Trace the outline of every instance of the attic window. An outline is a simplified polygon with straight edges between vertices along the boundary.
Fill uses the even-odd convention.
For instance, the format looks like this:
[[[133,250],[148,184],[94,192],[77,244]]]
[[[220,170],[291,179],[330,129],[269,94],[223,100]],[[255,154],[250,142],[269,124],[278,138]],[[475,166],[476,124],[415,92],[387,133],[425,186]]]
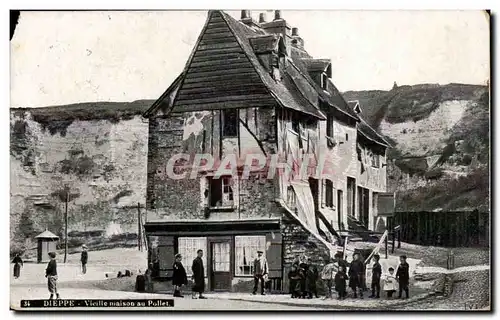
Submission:
[[[228,110],[223,110],[222,113],[223,136],[224,137],[237,137],[238,119],[238,110],[234,109],[230,109]]]
[[[328,77],[326,73],[322,73],[321,76],[321,86],[323,90],[327,90],[328,88]]]

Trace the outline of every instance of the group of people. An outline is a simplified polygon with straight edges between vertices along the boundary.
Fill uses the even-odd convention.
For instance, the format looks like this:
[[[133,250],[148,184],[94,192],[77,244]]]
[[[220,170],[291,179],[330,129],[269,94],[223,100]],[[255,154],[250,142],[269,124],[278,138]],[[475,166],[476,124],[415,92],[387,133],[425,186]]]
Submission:
[[[324,299],[332,298],[334,289],[337,292],[339,301],[347,298],[347,289],[351,288],[354,298],[363,298],[363,293],[367,290],[366,281],[366,267],[359,253],[354,253],[352,263],[347,263],[342,254],[338,253],[334,257],[333,261],[326,260],[326,264],[322,270],[320,276],[325,286],[326,295]],[[394,293],[399,290],[398,298],[402,298],[403,291],[406,298],[409,298],[409,266],[404,255],[400,256],[400,262],[395,275],[393,266],[389,268],[386,274],[382,275],[382,267],[380,263],[380,256],[376,254],[373,258],[371,285],[371,293],[370,298],[380,298],[381,284],[388,298],[392,298]],[[316,267],[310,263],[310,259],[303,258],[301,262],[299,258],[294,262],[288,275],[290,286],[291,298],[307,298],[318,297],[316,284],[318,279],[318,272]]]
[[[205,299],[205,295],[204,297],[203,294],[205,287],[205,274],[203,262],[202,258],[203,256],[203,250],[199,249],[197,252],[197,257],[193,260],[191,270],[192,268],[192,278],[193,282],[192,293],[192,299]],[[172,284],[173,284],[174,290],[173,297],[183,297],[181,290],[183,286],[188,284],[187,273],[182,263],[182,254],[176,254],[174,258],[175,260],[173,266]]]
[[[57,299],[60,299],[60,296],[57,290],[57,284],[58,276],[57,269],[56,252],[49,252],[48,255],[50,259],[45,270],[45,276],[47,279],[47,284],[50,295],[49,299],[53,299],[55,294]],[[15,256],[12,262],[14,263],[14,278],[17,279],[20,277],[21,266],[22,268],[24,263],[19,253],[15,255]],[[82,245],[82,250],[80,260],[83,274],[86,274],[87,269],[86,267],[88,260],[88,254],[86,245]]]

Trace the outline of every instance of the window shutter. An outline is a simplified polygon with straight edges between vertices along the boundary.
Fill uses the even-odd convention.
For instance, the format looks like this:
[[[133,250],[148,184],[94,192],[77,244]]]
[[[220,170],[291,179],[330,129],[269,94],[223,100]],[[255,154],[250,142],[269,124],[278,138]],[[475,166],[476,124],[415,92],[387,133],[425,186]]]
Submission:
[[[325,207],[326,197],[326,180],[324,179],[322,179],[322,191],[320,196],[321,200],[321,208],[323,208]]]
[[[280,231],[275,231],[277,232],[270,233],[266,235],[266,258],[268,262],[269,272],[269,277],[271,278],[282,277],[282,237]],[[272,237],[274,233],[274,238]]]
[[[172,266],[173,268],[174,257],[175,253],[174,242],[174,238],[170,236],[171,237],[160,236],[159,239],[158,247],[159,273],[160,277],[164,277],[171,276],[173,271]]]

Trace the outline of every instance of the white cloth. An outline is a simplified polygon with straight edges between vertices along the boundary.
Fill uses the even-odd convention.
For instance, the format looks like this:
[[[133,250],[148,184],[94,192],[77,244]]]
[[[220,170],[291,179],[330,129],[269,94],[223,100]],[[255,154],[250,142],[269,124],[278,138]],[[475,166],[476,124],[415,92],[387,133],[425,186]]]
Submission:
[[[295,191],[297,200],[297,208],[298,218],[302,221],[312,230],[316,233],[318,232],[316,225],[316,217],[314,205],[314,199],[310,188],[308,183],[298,183],[292,182],[292,186]]]
[[[383,283],[383,290],[385,291],[398,290],[398,283],[394,275],[387,274],[382,277]]]

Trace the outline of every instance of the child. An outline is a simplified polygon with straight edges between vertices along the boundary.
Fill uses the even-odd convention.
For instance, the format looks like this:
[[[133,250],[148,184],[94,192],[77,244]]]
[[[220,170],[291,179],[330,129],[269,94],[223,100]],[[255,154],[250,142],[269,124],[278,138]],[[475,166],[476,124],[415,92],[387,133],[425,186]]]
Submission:
[[[339,271],[336,273],[335,278],[335,288],[338,293],[338,299],[341,300],[345,299],[346,295],[346,282],[348,278],[345,267],[342,265],[339,266]]]
[[[396,290],[398,285],[396,277],[394,275],[394,269],[395,268],[391,267],[388,269],[389,273],[384,276],[384,284],[383,289],[386,293],[388,298],[392,298],[392,296]]]
[[[321,278],[323,281],[325,285],[326,293],[324,299],[332,298],[332,288],[334,284],[334,267],[334,262],[329,260],[325,260],[326,264],[323,268],[322,272],[321,273]]]
[[[306,277],[307,277],[307,294],[309,295],[306,297],[310,299],[314,297],[313,296],[318,299],[317,286],[316,284],[319,277],[319,274],[317,268],[313,263],[312,265],[311,259],[308,259],[308,265]]]
[[[399,293],[398,298],[402,298],[402,292],[404,289],[406,298],[407,300],[409,297],[409,265],[406,261],[406,257],[407,256],[404,255],[400,256],[400,264],[397,271],[396,276],[397,281],[398,279],[399,285]]]
[[[289,281],[290,285],[290,290],[291,298],[299,298],[298,284],[299,284],[300,277],[298,267],[296,264],[293,264],[291,269],[288,274]]]
[[[379,262],[380,258],[381,257],[377,254],[373,255],[374,262],[372,270],[372,281],[371,285],[372,293],[370,297],[371,298],[380,298],[380,281],[382,272],[382,268]]]
[[[52,300],[54,296],[54,292],[56,294],[56,298],[60,300],[60,296],[57,290],[57,278],[58,280],[57,270],[56,253],[54,252],[50,252],[49,254],[50,260],[47,265],[45,278],[46,277],[48,280],[48,289],[50,293],[50,299]]]
[[[180,297],[180,298],[184,297],[181,293],[181,288],[183,285],[187,285],[188,281],[187,280],[187,274],[184,267],[183,266],[181,261],[183,257],[179,254],[175,254],[175,261],[173,265],[173,270],[172,283],[174,287],[174,292],[173,296],[176,297]]]

